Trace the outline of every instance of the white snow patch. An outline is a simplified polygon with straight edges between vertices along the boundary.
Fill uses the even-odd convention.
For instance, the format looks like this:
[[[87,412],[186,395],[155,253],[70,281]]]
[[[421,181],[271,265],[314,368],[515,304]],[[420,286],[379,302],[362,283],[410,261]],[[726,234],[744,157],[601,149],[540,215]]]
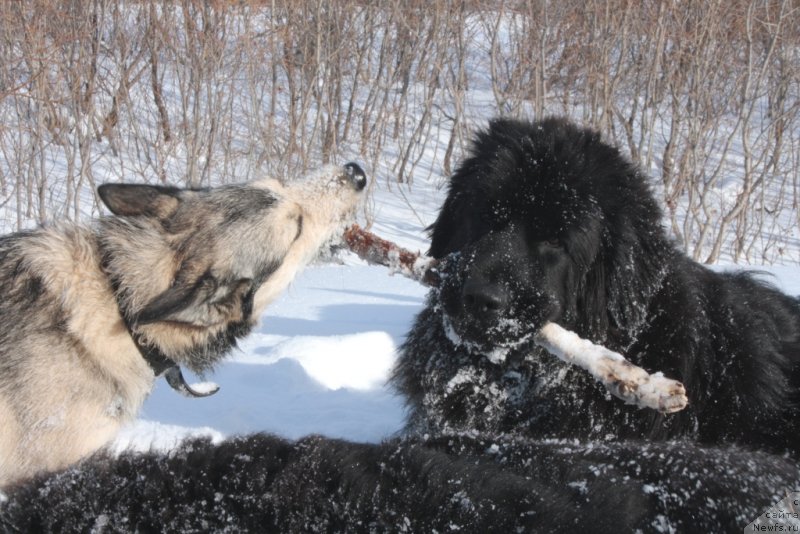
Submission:
[[[654,519],[651,526],[652,526],[655,532],[663,533],[668,534],[676,534],[677,531],[666,516],[659,514]]]
[[[110,523],[109,517],[105,514],[101,514],[96,517],[95,522],[90,531],[92,534],[97,533],[101,533],[105,531],[106,527],[108,527]]]
[[[579,481],[574,481],[567,483],[568,486],[576,489],[583,495],[588,494],[588,484],[586,479]]]
[[[218,367],[211,378],[221,387],[215,395],[203,398],[186,398],[173,391],[164,380],[158,380],[134,427],[123,431],[114,443],[115,451],[130,448],[146,450],[154,444],[166,450],[188,436],[210,435],[214,438],[256,432],[269,432],[293,440],[313,433],[356,441],[377,442],[402,430],[405,420],[405,402],[386,384],[398,347],[423,303],[427,288],[404,277],[388,277],[385,268],[366,265],[355,256],[345,255],[346,265],[311,266],[301,273],[290,288],[267,309],[260,326],[239,343],[240,349]],[[188,382],[192,382],[191,374],[184,370]]]
[[[445,334],[454,346],[461,347],[469,352],[483,355],[491,362],[497,365],[503,364],[507,358],[510,352],[528,343],[535,333],[531,331],[525,332],[517,320],[505,319],[500,322],[496,328],[501,329],[506,332],[512,332],[519,336],[511,342],[496,345],[489,350],[461,337],[455,329],[449,317],[443,313],[442,316],[442,322]]]
[[[236,357],[236,363],[259,364],[272,364],[281,359],[288,358],[298,361],[309,376],[328,389],[352,388],[358,390],[369,390],[383,385],[393,365],[396,348],[393,338],[385,332],[366,332],[361,334],[322,337],[316,336],[301,336],[290,338],[271,347],[263,356],[247,353]],[[260,337],[256,336],[249,343],[257,343]]]
[[[460,368],[453,377],[448,382],[445,387],[445,392],[449,395],[454,389],[463,384],[474,383],[477,379],[475,371],[472,367]]]
[[[129,450],[142,452],[149,451],[168,451],[174,448],[184,440],[191,437],[210,437],[213,443],[220,443],[226,436],[210,427],[201,427],[189,428],[176,425],[164,424],[155,421],[137,420],[123,428],[109,447],[110,452],[118,455]]]

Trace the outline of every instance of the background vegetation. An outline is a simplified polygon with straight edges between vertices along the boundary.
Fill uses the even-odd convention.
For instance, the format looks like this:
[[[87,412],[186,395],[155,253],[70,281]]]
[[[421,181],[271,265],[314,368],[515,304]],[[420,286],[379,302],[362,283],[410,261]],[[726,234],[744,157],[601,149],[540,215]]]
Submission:
[[[712,263],[722,256],[755,263],[780,261],[799,247],[795,233],[800,221],[800,4],[795,0],[710,0],[705,2],[598,0],[519,1],[277,0],[258,2],[4,0],[0,5],[0,193],[8,230],[61,217],[77,218],[97,211],[94,184],[111,179],[182,182],[192,186],[249,179],[265,173],[288,177],[324,162],[356,158],[393,187],[412,187],[415,177],[449,173],[465,149],[471,130],[495,115],[538,117],[563,113],[602,131],[649,171],[666,208],[666,223],[691,256]]]

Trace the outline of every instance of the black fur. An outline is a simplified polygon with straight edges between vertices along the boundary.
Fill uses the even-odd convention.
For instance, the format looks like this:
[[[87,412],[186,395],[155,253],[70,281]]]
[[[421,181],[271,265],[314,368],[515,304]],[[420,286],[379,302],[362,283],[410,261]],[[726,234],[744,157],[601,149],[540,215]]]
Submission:
[[[750,274],[718,274],[688,259],[672,245],[661,226],[662,214],[644,176],[614,148],[602,142],[597,134],[554,118],[535,123],[498,119],[476,137],[471,154],[452,175],[446,200],[431,230],[431,255],[444,260],[442,288],[431,295],[404,345],[394,382],[409,401],[413,431],[476,429],[543,437],[666,439],[683,437],[705,443],[740,443],[767,450],[800,452],[800,304]],[[687,410],[666,416],[623,404],[581,370],[573,369],[533,346],[532,333],[546,321],[553,321],[623,354],[636,364],[684,382],[691,403]]]
[[[0,506],[0,528],[4,532],[330,532],[516,532],[560,532],[571,530],[590,532],[625,532],[670,527],[678,531],[719,532],[739,530],[783,497],[787,487],[797,487],[800,477],[796,464],[784,458],[730,449],[699,450],[684,444],[636,444],[582,445],[575,442],[541,442],[509,438],[446,436],[430,440],[396,440],[379,445],[351,443],[313,436],[293,443],[269,435],[254,435],[213,445],[206,440],[192,440],[170,454],[126,454],[115,460],[100,456],[55,476],[34,480],[11,492],[9,501]]]

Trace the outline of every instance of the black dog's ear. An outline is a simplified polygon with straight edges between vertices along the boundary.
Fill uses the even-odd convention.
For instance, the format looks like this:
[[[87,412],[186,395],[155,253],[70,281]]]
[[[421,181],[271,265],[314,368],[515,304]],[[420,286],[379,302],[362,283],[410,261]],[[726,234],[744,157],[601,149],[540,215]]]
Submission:
[[[481,222],[475,219],[461,217],[461,213],[469,213],[479,208],[475,207],[476,201],[469,195],[465,193],[449,194],[444,203],[434,223],[426,229],[432,241],[427,255],[437,259],[441,259],[451,253],[459,251],[481,236],[483,230],[480,226]]]
[[[144,215],[164,220],[172,216],[178,208],[181,200],[180,195],[182,190],[174,187],[158,186],[139,184],[105,184],[98,187],[98,193],[103,202],[113,214],[120,216],[133,216]]]
[[[608,308],[609,302],[607,268],[606,261],[607,235],[602,226],[602,215],[596,212],[593,216],[587,217],[582,226],[570,232],[565,245],[567,251],[580,274],[574,281],[575,287],[567,287],[567,297],[572,296],[571,309],[574,314],[578,331],[591,340],[598,343],[605,342],[609,325]]]
[[[229,282],[222,282],[207,273],[195,281],[178,280],[168,289],[156,297],[141,310],[135,319],[136,324],[143,325],[159,322],[171,322],[197,328],[207,328],[226,323],[240,321],[248,318],[252,304],[246,301],[251,297],[252,279],[244,278]]]
[[[577,286],[573,293],[575,297],[574,306],[578,331],[582,332],[585,337],[597,343],[602,343],[606,341],[609,326],[608,293],[606,270],[601,260],[591,267],[581,279],[577,281]]]
[[[609,230],[603,234],[602,250],[598,257],[598,261],[587,276],[583,305],[584,311],[597,315],[597,317],[584,317],[586,324],[604,332],[613,329],[625,344],[634,340],[636,334],[648,320],[652,300],[662,288],[668,267],[672,262],[672,248],[660,229],[659,210],[653,206],[651,212],[646,212],[620,215],[613,226],[618,230],[612,234]],[[602,342],[605,335],[600,335],[597,340]],[[632,202],[635,208],[639,207],[636,202]],[[638,201],[643,207],[647,203]]]

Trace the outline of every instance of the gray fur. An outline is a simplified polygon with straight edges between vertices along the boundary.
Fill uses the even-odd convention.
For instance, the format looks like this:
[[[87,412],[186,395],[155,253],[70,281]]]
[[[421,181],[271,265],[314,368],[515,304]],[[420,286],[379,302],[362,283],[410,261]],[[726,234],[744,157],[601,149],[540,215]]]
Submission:
[[[99,188],[100,197],[113,214],[89,226],[64,224],[0,237],[0,456],[0,486],[43,470],[57,469],[78,461],[107,443],[122,424],[134,418],[157,377],[142,353],[150,353],[200,372],[210,369],[253,327],[264,308],[351,218],[363,188],[363,172],[350,166],[326,167],[312,176],[285,186],[272,179],[202,190],[127,184],[107,184]]]

